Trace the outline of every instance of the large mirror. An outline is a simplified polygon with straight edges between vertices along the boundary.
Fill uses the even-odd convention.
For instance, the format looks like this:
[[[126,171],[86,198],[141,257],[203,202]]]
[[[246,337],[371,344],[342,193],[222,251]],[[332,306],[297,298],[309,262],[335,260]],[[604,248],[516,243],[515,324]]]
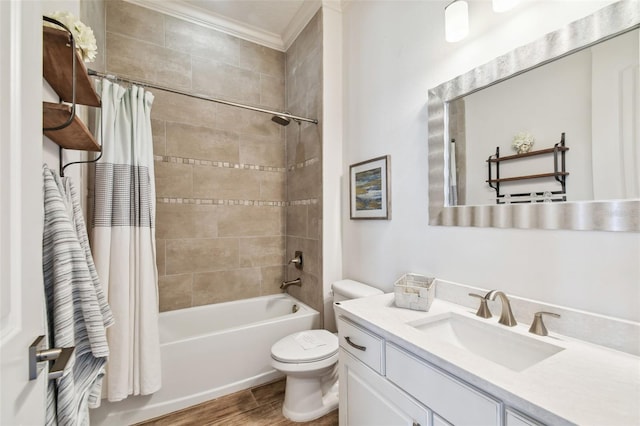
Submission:
[[[640,171],[638,70],[640,12],[636,1],[627,0],[616,3],[528,45],[523,46],[429,91],[429,221],[432,225],[623,231],[640,232]],[[535,141],[529,152],[514,150],[514,140]],[[607,86],[613,79],[616,85],[615,91]]]

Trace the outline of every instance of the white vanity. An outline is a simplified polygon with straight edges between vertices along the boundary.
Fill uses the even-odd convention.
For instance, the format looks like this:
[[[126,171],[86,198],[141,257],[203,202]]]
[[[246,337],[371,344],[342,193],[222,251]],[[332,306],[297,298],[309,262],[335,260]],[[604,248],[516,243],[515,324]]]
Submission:
[[[435,299],[428,313],[395,307],[393,293],[336,304],[340,345],[340,426],[445,425],[559,425],[563,424],[640,425],[640,357],[553,333],[544,337],[528,333],[528,324],[508,327],[497,323],[498,309],[490,319],[477,318],[475,309]]]

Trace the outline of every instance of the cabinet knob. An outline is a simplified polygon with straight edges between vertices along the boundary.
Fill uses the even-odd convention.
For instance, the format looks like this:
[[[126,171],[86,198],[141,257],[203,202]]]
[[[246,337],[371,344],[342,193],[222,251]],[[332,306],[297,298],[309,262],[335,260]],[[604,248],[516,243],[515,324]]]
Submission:
[[[415,421],[414,421],[412,426],[420,426],[420,423],[419,423]]]

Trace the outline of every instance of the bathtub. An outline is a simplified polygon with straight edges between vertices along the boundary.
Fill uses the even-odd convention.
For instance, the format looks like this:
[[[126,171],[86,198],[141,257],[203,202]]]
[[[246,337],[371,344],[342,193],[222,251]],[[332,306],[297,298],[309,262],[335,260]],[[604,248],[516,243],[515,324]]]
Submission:
[[[319,327],[319,312],[286,294],[280,294],[160,313],[159,317],[162,385],[161,390],[152,395],[131,397],[119,402],[102,401],[101,407],[91,410],[91,425],[120,425],[136,423],[212,399],[274,380],[283,376],[270,366],[270,348],[276,341],[292,333]],[[294,313],[294,304],[298,309]]]

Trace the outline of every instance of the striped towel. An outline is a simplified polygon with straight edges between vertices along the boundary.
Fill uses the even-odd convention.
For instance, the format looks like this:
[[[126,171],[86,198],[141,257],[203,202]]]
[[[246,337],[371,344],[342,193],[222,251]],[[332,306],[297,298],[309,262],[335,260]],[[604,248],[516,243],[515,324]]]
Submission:
[[[71,359],[71,364],[62,377],[49,383],[47,418],[47,425],[89,425],[88,407],[99,405],[102,378],[109,353],[106,336],[106,328],[113,324],[113,318],[101,286],[93,261],[78,196],[68,177],[62,180],[44,164],[43,168],[44,192],[43,269],[49,331],[49,340],[51,347],[65,348],[75,346],[75,356]]]

